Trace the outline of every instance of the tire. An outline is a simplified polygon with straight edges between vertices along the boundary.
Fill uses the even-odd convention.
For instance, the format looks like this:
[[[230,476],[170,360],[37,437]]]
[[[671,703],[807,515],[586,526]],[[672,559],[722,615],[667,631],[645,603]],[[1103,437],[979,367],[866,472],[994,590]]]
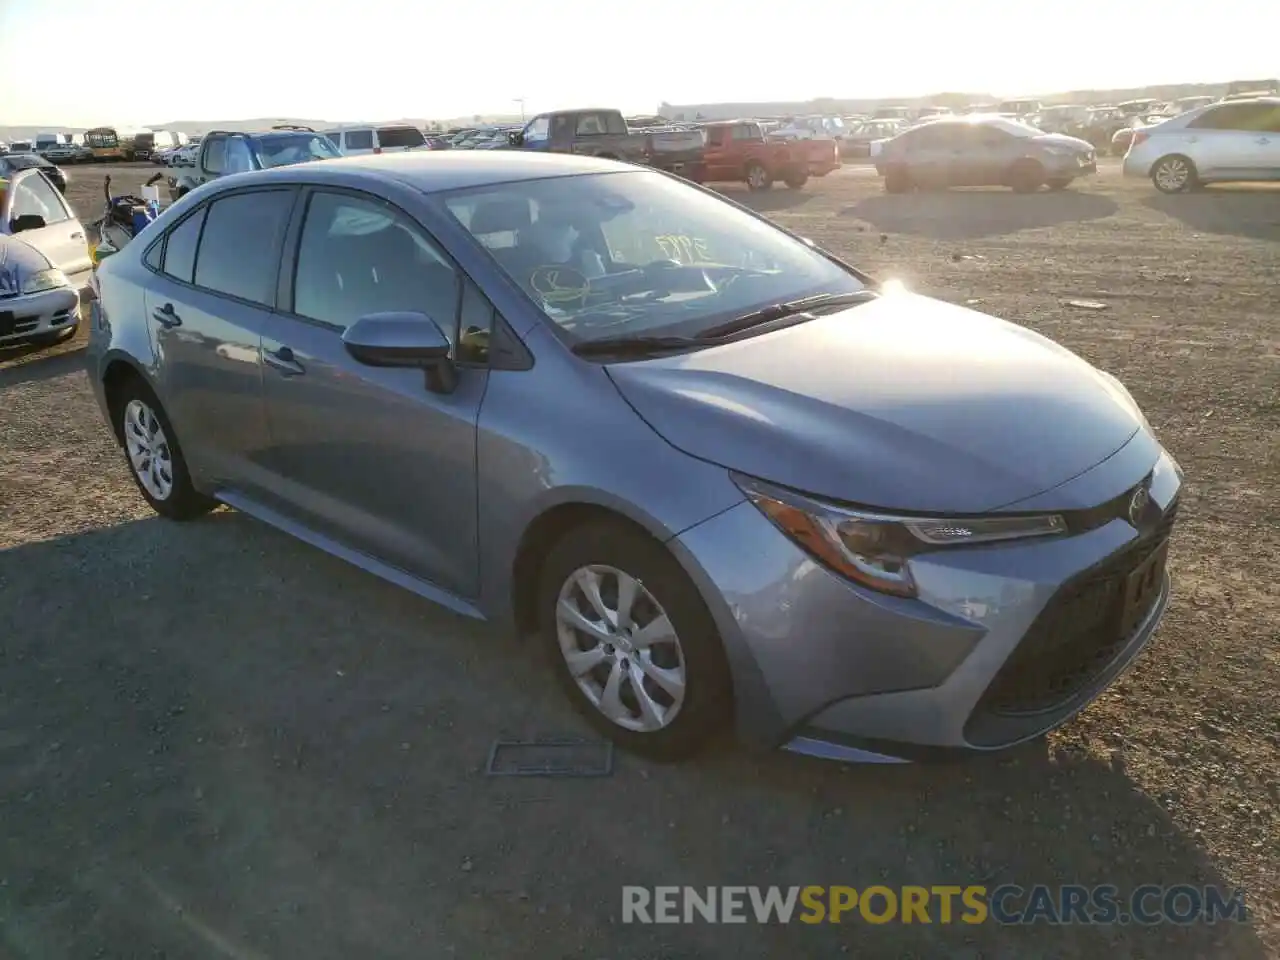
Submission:
[[[902,166],[894,166],[887,169],[884,176],[884,185],[886,193],[895,194],[901,194],[909,192],[912,186],[911,180],[907,169]]]
[[[1195,189],[1199,183],[1198,176],[1194,163],[1187,157],[1175,153],[1158,159],[1151,169],[1150,177],[1156,189],[1164,194],[1177,194]]]
[[[1047,187],[1052,191],[1061,191],[1066,189],[1072,182],[1072,178],[1055,178],[1047,181]]]
[[[1016,193],[1027,194],[1036,192],[1044,182],[1044,170],[1039,162],[1032,160],[1024,160],[1015,164],[1009,172],[1009,184]]]
[[[771,188],[773,183],[773,178],[766,168],[757,163],[750,163],[745,170],[745,179],[749,190],[754,192],[767,190]]]
[[[788,174],[785,178],[785,182],[788,188],[795,190],[801,189],[807,184],[809,177],[808,172],[799,171],[795,171]]]
[[[130,474],[143,497],[159,515],[177,521],[193,520],[217,507],[216,501],[195,491],[175,433],[161,405],[149,388],[135,377],[122,385],[113,399],[112,408],[115,424]],[[167,472],[169,481],[166,486],[163,477]]]
[[[543,564],[538,589],[538,617],[541,639],[558,681],[574,706],[596,730],[627,750],[663,763],[685,759],[702,750],[729,723],[733,690],[727,662],[716,627],[695,587],[669,553],[649,536],[616,522],[590,523],[570,530],[554,545]],[[661,622],[663,613],[671,630],[650,632],[668,635],[674,642],[656,642],[646,648],[630,646],[646,629],[615,630],[612,619],[597,613],[581,586],[595,582],[595,593],[616,617],[620,581],[618,574],[632,579],[636,593],[629,611],[636,624]],[[576,654],[584,667],[575,675],[569,665],[569,657]],[[612,683],[616,694],[612,708],[604,707]],[[590,623],[609,625],[603,634],[590,631]],[[651,709],[647,714],[641,707],[646,700]],[[565,608],[578,614],[563,615]]]

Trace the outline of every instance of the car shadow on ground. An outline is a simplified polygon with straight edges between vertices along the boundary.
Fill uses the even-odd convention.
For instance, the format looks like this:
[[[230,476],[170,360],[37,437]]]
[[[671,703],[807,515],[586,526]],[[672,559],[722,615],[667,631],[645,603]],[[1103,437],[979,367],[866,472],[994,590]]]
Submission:
[[[147,519],[0,552],[0,583],[11,602],[0,701],[0,804],[6,825],[0,944],[27,956],[81,955],[99,951],[191,957],[654,956],[834,956],[856,945],[875,956],[1056,957],[1128,956],[1264,958],[1265,952],[1247,924],[1014,926],[943,923],[935,905],[930,924],[870,923],[853,914],[841,925],[620,925],[623,885],[956,885],[1115,884],[1124,895],[1141,884],[1227,885],[1205,853],[1126,773],[1120,756],[1050,753],[1043,744],[1003,757],[931,766],[853,767],[727,745],[688,765],[658,766],[620,755],[611,777],[581,779],[485,777],[485,760],[496,737],[585,736],[586,728],[563,702],[535,645],[456,617],[229,510],[188,525]]]
[[[779,184],[766,191],[751,191],[743,187],[724,188],[716,185],[715,190],[727,198],[761,213],[793,209],[800,207],[812,200],[822,201],[810,193],[814,181],[810,181],[810,186],[802,189],[791,189]]]
[[[1167,195],[1154,192],[1141,201],[1147,208],[1180,221],[1193,230],[1205,233],[1244,237],[1280,243],[1280,191],[1269,186],[1225,185],[1205,189],[1194,193]]]
[[[23,383],[36,382],[64,375],[85,368],[85,341],[76,342],[72,340],[55,345],[39,344],[26,344],[14,347],[0,348],[0,390]]]
[[[914,235],[940,240],[961,240],[1003,235],[1025,230],[1046,228],[1068,223],[1102,219],[1112,215],[1119,209],[1114,200],[1100,194],[1070,189],[1058,192],[1043,191],[1024,196],[1005,189],[979,189],[873,196],[841,209],[840,215],[866,221],[883,233]]]

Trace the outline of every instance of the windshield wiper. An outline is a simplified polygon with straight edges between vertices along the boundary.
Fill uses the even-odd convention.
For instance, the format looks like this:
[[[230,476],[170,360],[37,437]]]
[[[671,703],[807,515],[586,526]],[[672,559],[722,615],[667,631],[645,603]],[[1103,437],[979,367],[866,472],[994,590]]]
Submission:
[[[866,302],[878,297],[873,290],[865,289],[858,291],[836,294],[822,294],[769,305],[702,331],[697,336],[698,340],[713,339],[722,337],[769,322],[822,307]]]
[[[610,337],[576,343],[571,349],[574,353],[581,356],[610,355],[648,355],[665,351],[705,346],[700,338],[690,338],[674,336],[634,336],[632,337]]]

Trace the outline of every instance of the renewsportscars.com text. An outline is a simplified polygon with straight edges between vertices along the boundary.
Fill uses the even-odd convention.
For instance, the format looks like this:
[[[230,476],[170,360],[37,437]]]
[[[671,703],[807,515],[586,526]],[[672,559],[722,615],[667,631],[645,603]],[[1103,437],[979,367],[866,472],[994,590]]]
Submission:
[[[810,924],[849,922],[923,924],[1133,924],[1245,922],[1247,917],[1243,891],[1187,885],[1141,885],[1124,895],[1116,886],[1048,885],[1021,886],[1009,884],[990,888],[981,885],[885,886],[789,886],[654,887],[626,886],[622,888],[622,923],[735,923],[786,924],[795,921]]]

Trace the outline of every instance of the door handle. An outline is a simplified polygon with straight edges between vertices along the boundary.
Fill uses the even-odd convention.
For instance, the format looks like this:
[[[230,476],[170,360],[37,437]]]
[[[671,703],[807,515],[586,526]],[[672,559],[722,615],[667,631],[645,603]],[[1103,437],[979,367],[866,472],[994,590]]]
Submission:
[[[293,352],[288,346],[282,346],[274,350],[266,350],[263,355],[265,363],[285,376],[296,376],[305,373],[305,368],[297,361]]]
[[[180,317],[176,313],[171,303],[167,303],[153,311],[152,317],[163,326],[169,328],[180,326],[182,322]]]
[[[84,232],[75,232],[70,235],[70,239],[76,240],[80,240],[84,239]]]
[[[1269,138],[1265,137],[1261,137],[1256,140],[1257,143],[1262,144],[1267,144],[1271,142]]]

